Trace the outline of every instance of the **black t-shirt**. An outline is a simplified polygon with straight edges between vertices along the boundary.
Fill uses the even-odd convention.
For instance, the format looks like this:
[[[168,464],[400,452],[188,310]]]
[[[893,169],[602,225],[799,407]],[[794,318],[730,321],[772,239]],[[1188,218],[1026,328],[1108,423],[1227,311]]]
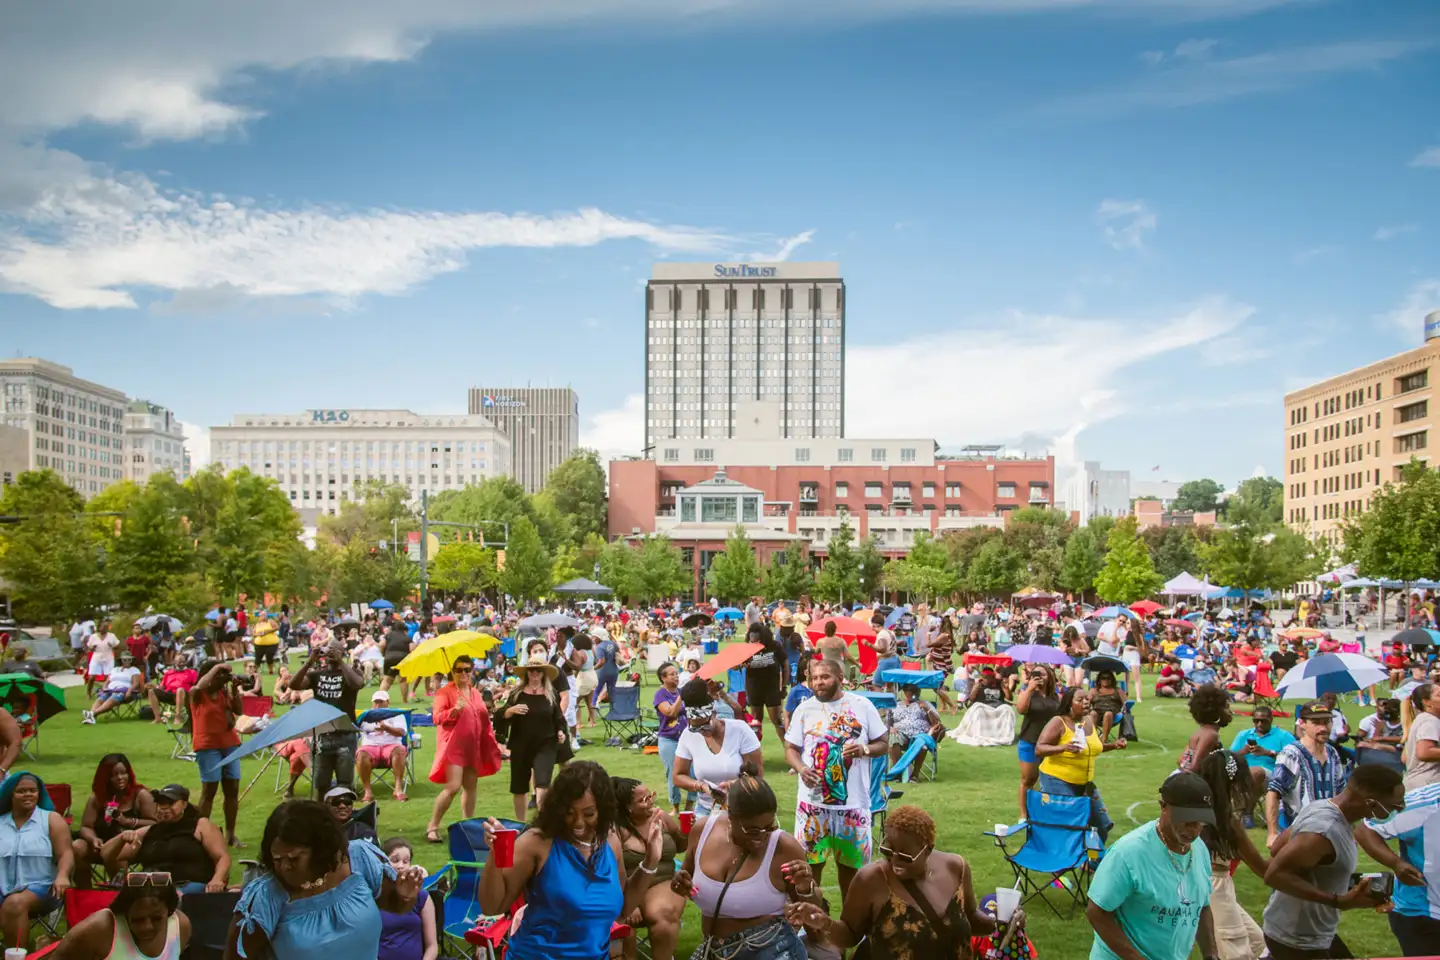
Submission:
[[[1290,651],[1276,651],[1270,655],[1270,659],[1275,669],[1288,671],[1294,668],[1298,662],[1298,655]]]
[[[980,686],[976,702],[993,707],[999,706],[1006,702],[1003,689],[997,686]]]
[[[768,639],[762,639],[763,649],[755,654],[746,664],[746,684],[780,685],[782,673],[781,667],[788,663],[785,644],[778,638],[772,636]]]
[[[338,668],[331,669],[315,669],[311,671],[309,677],[315,698],[337,708],[348,717],[354,718],[358,689],[348,685],[343,671]]]
[[[1031,743],[1036,743],[1045,726],[1059,711],[1059,699],[1036,692],[1030,696],[1028,712],[1024,715],[1024,721],[1018,736],[1019,740]]]
[[[408,633],[403,627],[393,628],[385,634],[383,653],[387,665],[397,663],[410,653],[410,638]]]

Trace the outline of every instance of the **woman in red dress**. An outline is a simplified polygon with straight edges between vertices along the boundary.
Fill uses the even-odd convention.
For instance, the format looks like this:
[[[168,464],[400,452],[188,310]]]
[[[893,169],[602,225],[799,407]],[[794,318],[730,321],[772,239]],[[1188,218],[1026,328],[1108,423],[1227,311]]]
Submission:
[[[473,659],[462,654],[452,665],[450,681],[434,695],[433,718],[438,737],[435,760],[429,778],[434,783],[444,785],[437,797],[426,833],[427,842],[441,844],[440,823],[457,793],[463,791],[462,806],[465,818],[474,818],[477,781],[479,777],[493,775],[500,769],[502,760],[489,715],[478,690],[473,684]]]

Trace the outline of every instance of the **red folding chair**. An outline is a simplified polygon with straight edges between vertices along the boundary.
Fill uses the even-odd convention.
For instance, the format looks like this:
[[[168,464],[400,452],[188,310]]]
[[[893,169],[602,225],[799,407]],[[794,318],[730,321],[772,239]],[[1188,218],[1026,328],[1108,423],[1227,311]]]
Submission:
[[[71,824],[73,820],[71,813],[73,798],[71,785],[62,783],[47,783],[46,789],[54,808],[65,820],[67,824]]]
[[[34,694],[21,694],[16,697],[16,701],[23,700],[23,705],[17,701],[11,711],[17,714],[16,718],[22,734],[21,749],[25,756],[31,760],[38,760],[40,749],[39,739],[40,725],[38,719],[38,697]]]
[[[108,908],[119,893],[115,890],[87,890],[72,888],[66,890],[63,912],[66,929],[72,929],[90,916],[102,909]],[[49,935],[56,938],[56,942],[28,955],[27,960],[45,956],[51,953],[58,945],[61,935],[58,931],[58,916],[53,914],[48,917],[36,919]]]
[[[248,694],[244,694],[241,699],[242,705],[242,715],[258,719],[273,716],[274,710],[274,701],[272,696],[260,696]]]
[[[1272,683],[1270,678],[1271,668],[1270,664],[1263,660],[1256,664],[1255,678],[1252,683],[1253,706],[1269,706],[1272,710],[1275,717],[1288,717],[1290,712],[1283,710],[1281,696]]]

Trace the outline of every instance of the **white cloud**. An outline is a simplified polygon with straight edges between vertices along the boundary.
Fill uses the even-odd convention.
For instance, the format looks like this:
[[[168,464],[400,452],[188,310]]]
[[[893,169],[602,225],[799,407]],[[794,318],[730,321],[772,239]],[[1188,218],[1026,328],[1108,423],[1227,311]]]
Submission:
[[[197,471],[209,465],[211,461],[211,441],[209,428],[182,421],[180,422],[185,439],[186,448],[190,455],[192,470]]]
[[[1432,48],[1435,42],[1425,40],[1352,40],[1320,45],[1298,46],[1227,58],[1209,56],[1209,46],[1191,48],[1188,56],[1150,51],[1141,56],[1152,68],[1129,84],[1065,96],[1044,107],[1042,114],[1093,118],[1113,116],[1150,109],[1180,108],[1220,102],[1245,96],[1289,90],[1313,78],[1329,74],[1372,71],[1401,58]],[[1411,165],[1440,165],[1440,146],[1419,155]]]
[[[550,214],[282,207],[164,188],[139,175],[119,177],[86,170],[81,162],[56,151],[31,152],[25,158],[49,164],[8,192],[27,201],[0,224],[0,290],[30,295],[64,309],[135,307],[137,291],[196,294],[204,302],[252,297],[321,297],[343,301],[369,294],[397,294],[440,274],[461,270],[468,252],[491,247],[584,247],[611,240],[638,239],[664,251],[703,253],[725,249],[736,239],[714,231],[649,223],[590,209]]]
[[[1158,218],[1143,200],[1104,199],[1095,211],[1095,221],[1100,226],[1106,242],[1118,250],[1142,250],[1147,236],[1157,229]]]
[[[628,456],[639,456],[644,442],[644,423],[645,415],[643,394],[636,393],[626,396],[620,407],[597,412],[584,420],[581,430],[581,445],[599,451],[602,462]]]
[[[1440,168],[1440,145],[1429,147],[1418,154],[1410,161],[1409,165],[1413,167]]]
[[[1305,265],[1315,260],[1330,257],[1339,253],[1340,247],[1334,244],[1326,244],[1299,251],[1291,256],[1292,262],[1298,265]]]
[[[1414,284],[1405,297],[1394,309],[1380,317],[1381,321],[1395,329],[1418,337],[1423,331],[1424,319],[1428,313],[1440,309],[1440,278],[1428,278]]]
[[[1151,66],[1158,66],[1164,62],[1176,60],[1196,61],[1208,59],[1219,41],[1213,39],[1187,39],[1179,44],[1171,51],[1145,51],[1140,56],[1141,60]]]
[[[1420,226],[1414,222],[1393,226],[1382,226],[1376,229],[1372,239],[1379,241],[1384,241],[1392,239],[1398,236],[1412,234],[1418,232]]]
[[[779,11],[759,0],[426,0],[305,0],[254,0],[236,5],[176,0],[49,0],[43,3],[0,4],[0,115],[15,127],[49,131],[88,122],[127,125],[144,138],[190,138],[221,133],[263,112],[249,100],[251,72],[409,60],[437,34],[459,31],[491,31],[620,22],[645,27],[694,21],[723,26],[742,23],[747,15],[762,14],[771,22],[783,19],[808,29],[815,16],[851,21],[923,14],[1019,14],[1090,9],[1202,17],[1245,15],[1295,0],[833,0],[801,0]]]

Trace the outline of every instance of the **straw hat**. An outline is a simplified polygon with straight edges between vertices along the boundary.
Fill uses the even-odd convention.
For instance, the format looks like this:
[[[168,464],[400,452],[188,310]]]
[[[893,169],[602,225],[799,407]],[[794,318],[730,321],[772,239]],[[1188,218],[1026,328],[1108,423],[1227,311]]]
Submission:
[[[784,606],[777,607],[773,615],[773,620],[778,627],[793,627],[794,619],[792,612]]]
[[[544,672],[548,680],[554,681],[558,675],[559,671],[555,665],[550,663],[542,656],[531,656],[524,664],[521,668],[522,673],[529,670],[536,669]]]

